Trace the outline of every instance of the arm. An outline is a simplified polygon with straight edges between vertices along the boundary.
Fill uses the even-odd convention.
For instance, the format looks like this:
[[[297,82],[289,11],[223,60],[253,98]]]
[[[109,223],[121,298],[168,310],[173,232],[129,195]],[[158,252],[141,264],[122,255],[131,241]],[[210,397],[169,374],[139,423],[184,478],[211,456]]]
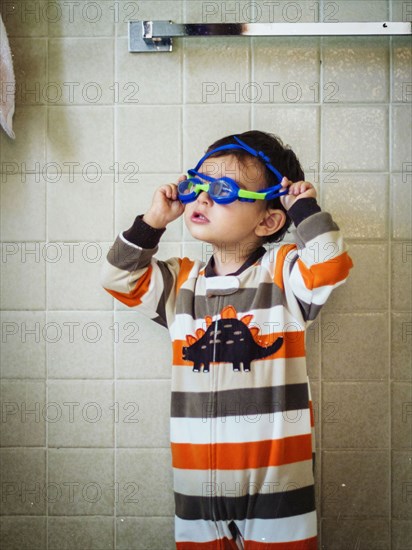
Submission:
[[[101,283],[104,289],[117,299],[129,307],[137,308],[152,319],[166,326],[168,314],[173,308],[175,294],[173,290],[181,268],[182,260],[173,258],[165,262],[159,261],[153,257],[157,250],[159,241],[168,223],[180,216],[183,211],[183,207],[180,202],[176,200],[176,186],[172,184],[160,187],[154,195],[152,206],[144,216],[138,216],[131,227],[126,231],[119,234],[107,255],[101,274]]]
[[[288,281],[286,291],[293,294],[298,303],[305,321],[310,321],[315,318],[333,290],[345,282],[353,265],[339,229],[329,213],[322,212],[316,201],[316,191],[309,182],[298,182],[293,184],[289,183],[289,195],[282,196],[282,201],[296,227],[297,251],[288,255],[283,267],[283,278]]]

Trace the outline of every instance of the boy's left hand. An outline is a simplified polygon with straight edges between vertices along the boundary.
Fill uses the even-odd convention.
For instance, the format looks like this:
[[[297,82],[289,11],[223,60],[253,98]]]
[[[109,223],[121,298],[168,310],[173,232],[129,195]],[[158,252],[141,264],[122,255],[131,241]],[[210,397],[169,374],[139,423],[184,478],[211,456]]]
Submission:
[[[288,210],[295,202],[301,198],[316,198],[317,195],[316,190],[312,184],[306,181],[292,182],[285,177],[284,177],[281,183],[283,189],[288,189],[288,194],[280,197],[280,200],[285,209]]]

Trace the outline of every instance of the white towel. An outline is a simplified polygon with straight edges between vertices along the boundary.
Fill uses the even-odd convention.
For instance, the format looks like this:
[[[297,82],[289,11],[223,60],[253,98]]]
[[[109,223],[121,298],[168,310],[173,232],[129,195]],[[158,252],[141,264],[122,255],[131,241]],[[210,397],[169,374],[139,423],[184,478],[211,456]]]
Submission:
[[[15,139],[15,135],[12,128],[12,120],[15,108],[15,79],[14,75],[12,57],[6,32],[2,19],[0,14],[0,125],[5,131],[10,138]]]

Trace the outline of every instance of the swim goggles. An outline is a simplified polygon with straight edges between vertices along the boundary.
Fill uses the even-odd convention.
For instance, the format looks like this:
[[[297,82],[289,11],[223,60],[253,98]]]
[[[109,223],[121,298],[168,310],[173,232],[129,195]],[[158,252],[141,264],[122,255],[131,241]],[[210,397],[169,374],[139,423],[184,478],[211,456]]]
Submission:
[[[218,147],[205,154],[200,160],[194,169],[187,170],[190,177],[178,184],[178,196],[180,201],[184,204],[192,202],[196,199],[200,192],[204,191],[208,193],[211,199],[218,204],[227,204],[238,200],[246,202],[255,202],[256,199],[261,200],[270,200],[288,194],[288,190],[279,191],[282,187],[281,182],[283,177],[277,169],[270,163],[270,159],[261,151],[257,151],[246,144],[236,136],[234,138],[238,144],[229,144]],[[205,174],[197,172],[205,160],[213,154],[219,151],[226,150],[237,150],[245,151],[262,161],[265,165],[277,178],[278,184],[274,186],[257,191],[249,191],[240,188],[236,181],[226,176],[217,179]]]

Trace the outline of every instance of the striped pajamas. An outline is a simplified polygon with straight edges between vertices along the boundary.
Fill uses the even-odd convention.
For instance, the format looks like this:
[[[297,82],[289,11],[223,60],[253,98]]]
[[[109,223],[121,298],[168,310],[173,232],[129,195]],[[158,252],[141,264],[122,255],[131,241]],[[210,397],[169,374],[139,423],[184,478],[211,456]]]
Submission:
[[[170,424],[175,496],[175,537],[177,550],[245,549],[250,550],[317,550],[317,532],[313,468],[314,446],[314,423],[305,356],[305,328],[315,317],[333,289],[345,281],[352,265],[338,228],[328,213],[318,212],[303,220],[298,226],[296,235],[297,245],[282,245],[266,250],[262,248],[252,255],[252,260],[234,275],[215,276],[209,263],[176,258],[162,262],[152,257],[158,248],[143,248],[119,235],[108,254],[102,273],[102,285],[115,298],[133,309],[137,309],[168,328],[173,346],[171,420]]]

